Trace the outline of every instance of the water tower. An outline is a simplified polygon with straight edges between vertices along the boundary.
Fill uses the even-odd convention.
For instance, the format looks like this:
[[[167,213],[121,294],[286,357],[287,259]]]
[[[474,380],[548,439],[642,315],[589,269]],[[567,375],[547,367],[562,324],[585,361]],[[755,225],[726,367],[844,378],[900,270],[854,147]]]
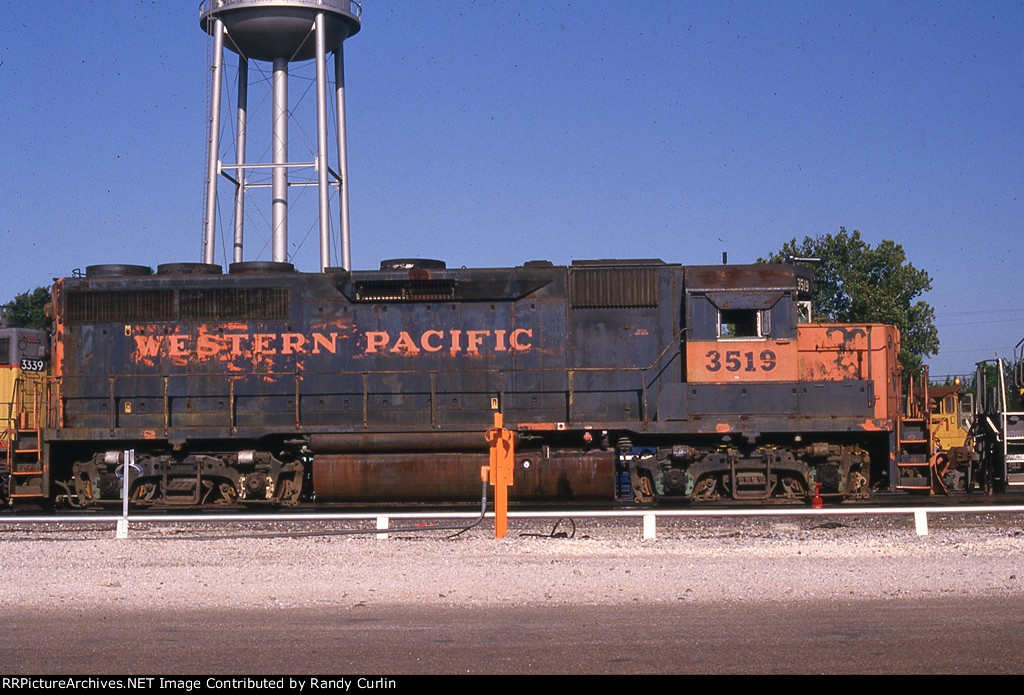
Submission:
[[[338,187],[342,266],[351,267],[345,122],[343,41],[360,30],[361,6],[352,0],[203,0],[200,9],[200,24],[213,38],[212,82],[209,119],[210,124],[203,245],[203,262],[214,263],[218,178],[223,176],[235,184],[233,262],[242,262],[246,188],[262,184],[248,184],[249,173],[259,169],[271,169],[271,241],[273,262],[286,262],[288,255],[288,192],[293,183],[289,172],[315,171],[318,202],[321,271],[330,264],[330,186]],[[314,162],[289,162],[288,147],[289,112],[288,91],[289,62],[315,60],[317,149]],[[246,141],[249,61],[272,62],[272,105],[271,162],[247,162]],[[235,163],[224,163],[219,159],[224,47],[239,55]],[[337,172],[329,167],[328,142],[327,53],[332,50],[335,56]]]

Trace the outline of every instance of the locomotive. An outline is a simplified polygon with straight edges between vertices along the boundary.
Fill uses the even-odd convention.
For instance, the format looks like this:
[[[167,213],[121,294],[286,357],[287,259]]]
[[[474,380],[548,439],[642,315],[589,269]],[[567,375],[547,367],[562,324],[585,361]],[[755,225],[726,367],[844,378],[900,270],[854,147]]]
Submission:
[[[643,503],[704,500],[855,499],[931,476],[929,460],[901,453],[914,436],[900,433],[899,330],[881,324],[820,324],[810,322],[811,269],[793,264],[686,266],[651,259],[574,261],[569,267],[536,260],[511,268],[454,269],[431,259],[395,259],[375,271],[298,272],[287,262],[239,262],[229,267],[189,262],[149,267],[122,265],[89,266],[83,276],[58,279],[53,288],[52,372],[39,421],[13,426],[13,440],[31,443],[8,448],[8,499],[33,498],[85,507],[120,502],[123,475],[129,475],[131,502],[142,505],[289,504],[300,502],[452,502],[473,500],[487,456],[486,432],[498,411],[515,437],[515,475],[511,500],[616,500]],[[134,465],[125,467],[123,451],[134,449]]]

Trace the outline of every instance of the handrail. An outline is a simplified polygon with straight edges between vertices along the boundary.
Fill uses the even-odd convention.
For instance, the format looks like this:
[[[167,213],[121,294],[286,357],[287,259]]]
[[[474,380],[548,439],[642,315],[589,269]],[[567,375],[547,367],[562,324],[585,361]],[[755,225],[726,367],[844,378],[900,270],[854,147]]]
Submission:
[[[1015,385],[1020,389],[1024,389],[1024,337],[1017,344],[1014,349],[1014,373]]]
[[[355,0],[202,0],[199,5],[199,13],[201,18],[211,12],[229,7],[233,5],[245,5],[290,6],[299,5],[314,8],[324,8],[348,14],[361,20],[362,8],[361,3]]]
[[[110,380],[106,386],[111,430],[120,427],[118,405],[125,400],[146,399],[162,400],[162,423],[146,426],[158,428],[162,425],[166,437],[172,425],[171,401],[189,396],[200,399],[221,397],[227,400],[227,419],[224,424],[217,418],[200,426],[228,427],[233,435],[237,429],[237,404],[240,399],[262,396],[288,396],[295,399],[288,407],[294,410],[294,429],[301,429],[308,419],[302,411],[305,407],[300,401],[314,394],[321,396],[350,394],[360,401],[362,428],[368,428],[373,418],[372,397],[378,394],[402,392],[384,384],[374,387],[390,378],[421,379],[423,394],[429,392],[429,413],[424,411],[424,425],[433,429],[442,426],[438,395],[451,394],[478,397],[488,394],[497,398],[501,408],[508,394],[509,374],[514,372],[519,383],[526,377],[540,381],[547,375],[555,374],[561,377],[546,394],[551,397],[560,392],[565,395],[563,414],[551,416],[569,423],[578,422],[578,393],[601,393],[635,394],[636,414],[631,411],[620,420],[637,423],[646,429],[652,420],[652,390],[663,384],[683,382],[682,372],[673,379],[670,367],[682,354],[680,339],[689,329],[683,328],[676,332],[649,365],[636,367],[604,366],[575,367],[553,366],[460,369],[454,372],[459,380],[476,379],[480,388],[468,389],[459,384],[445,384],[443,378],[445,372],[435,368],[367,370],[363,369],[300,371],[271,374],[253,369],[222,375],[223,393],[198,393],[187,386],[200,380],[214,380],[218,375],[192,372],[171,374],[115,374],[62,376],[63,389],[54,423],[63,427],[69,403],[102,396],[91,390],[89,396],[68,396],[70,390],[81,394],[86,388],[67,389],[67,385],[102,379]],[[600,374],[620,376],[613,384],[580,389],[581,376]],[[275,377],[279,387],[267,393],[267,383],[262,380],[250,390],[244,386],[247,379],[269,377]],[[115,384],[124,379],[133,380],[131,394],[121,394]],[[348,382],[340,389],[323,389],[327,377]],[[512,395],[532,393],[519,387]],[[98,413],[90,412],[77,414],[94,418]],[[151,411],[147,414],[154,418],[157,414]]]
[[[1005,412],[1008,406],[1005,387],[1004,362],[1002,358],[995,358],[976,362],[975,387],[976,398],[975,403],[975,414],[990,414],[994,412]],[[996,371],[996,377],[997,385],[989,386],[986,370],[987,366],[994,366]]]
[[[302,426],[299,400],[311,391],[303,391],[300,384],[304,382],[318,383],[326,376],[337,378],[351,377],[361,392],[363,427],[368,427],[371,416],[370,395],[383,392],[372,389],[372,380],[396,376],[409,378],[428,377],[430,384],[430,426],[438,427],[437,393],[479,394],[494,391],[502,401],[507,391],[507,374],[512,369],[461,369],[456,373],[461,376],[486,376],[485,387],[480,390],[441,391],[437,369],[384,369],[375,371],[357,370],[298,371],[288,374],[276,374],[281,380],[281,396],[286,391],[294,397],[294,413],[296,430]],[[687,328],[674,335],[669,343],[647,367],[543,367],[514,369],[517,375],[562,374],[565,378],[564,392],[567,398],[565,420],[575,422],[573,409],[576,393],[588,393],[591,389],[580,390],[576,386],[576,377],[580,374],[620,373],[635,374],[639,413],[629,419],[648,425],[650,389],[658,380],[662,362],[668,354],[673,358],[681,353],[678,340]],[[170,408],[171,399],[185,396],[172,396],[172,385],[189,393],[187,383],[210,378],[214,375],[197,373],[139,375],[126,373],[99,375],[61,376],[63,384],[100,379],[107,379],[106,395],[108,402],[109,427],[112,432],[119,427],[119,407],[117,381],[131,379],[137,385],[132,396],[121,396],[121,401],[142,398],[163,399],[163,427],[165,435],[172,426]],[[248,371],[227,374],[225,394],[192,394],[192,397],[213,397],[220,395],[228,397],[228,425],[233,433],[237,427],[235,408],[238,398],[267,395],[266,384],[262,382],[249,393],[239,393],[237,386],[246,379],[267,376],[265,372]],[[64,426],[67,405],[69,401],[83,400],[87,397],[68,397],[66,386],[58,405],[59,411],[57,422]],[[154,384],[154,388],[146,390],[137,387],[148,382]],[[653,379],[648,378],[651,372],[656,373]],[[594,391],[623,390],[617,388]],[[139,396],[144,390],[149,395]],[[291,377],[286,384],[284,377]],[[316,392],[325,395],[331,392]]]

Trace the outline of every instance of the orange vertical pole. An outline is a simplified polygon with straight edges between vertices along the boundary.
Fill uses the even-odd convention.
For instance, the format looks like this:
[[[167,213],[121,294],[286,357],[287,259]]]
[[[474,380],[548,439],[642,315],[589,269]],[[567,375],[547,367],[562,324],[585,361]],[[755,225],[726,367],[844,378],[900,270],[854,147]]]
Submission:
[[[494,488],[495,534],[496,538],[503,538],[507,533],[508,487],[513,485],[514,455],[513,433],[503,427],[503,415],[497,411],[494,415],[494,427],[485,433],[485,437],[490,446],[489,465],[489,482]]]

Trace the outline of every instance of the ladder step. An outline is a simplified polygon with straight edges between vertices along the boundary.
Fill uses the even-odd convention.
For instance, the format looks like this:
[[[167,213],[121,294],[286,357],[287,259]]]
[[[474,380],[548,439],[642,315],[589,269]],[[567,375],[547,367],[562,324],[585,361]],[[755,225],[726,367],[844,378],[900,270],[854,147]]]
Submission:
[[[34,480],[20,481],[12,481],[12,484],[10,497],[42,496],[43,492],[42,480],[38,478]]]

